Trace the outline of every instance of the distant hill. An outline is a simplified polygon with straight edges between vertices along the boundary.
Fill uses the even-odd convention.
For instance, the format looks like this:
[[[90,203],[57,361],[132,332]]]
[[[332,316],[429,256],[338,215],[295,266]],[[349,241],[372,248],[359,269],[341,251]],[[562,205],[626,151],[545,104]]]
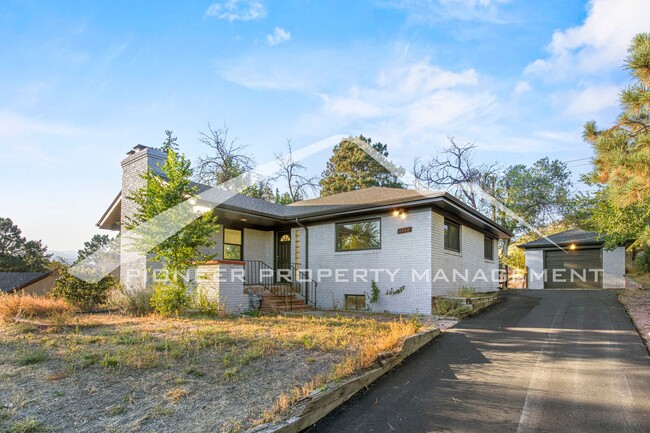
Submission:
[[[75,250],[48,250],[48,254],[53,254],[52,258],[55,259],[59,259],[64,261],[67,263],[72,263],[77,257],[77,251]]]

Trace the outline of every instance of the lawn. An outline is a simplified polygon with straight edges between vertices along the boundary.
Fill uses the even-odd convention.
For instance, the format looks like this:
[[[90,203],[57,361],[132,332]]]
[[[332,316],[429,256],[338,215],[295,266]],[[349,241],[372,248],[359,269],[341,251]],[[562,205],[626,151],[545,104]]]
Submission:
[[[294,403],[314,389],[373,366],[381,352],[398,349],[403,338],[418,331],[420,323],[413,319],[387,321],[383,318],[291,316],[231,317],[190,316],[170,318],[151,316],[139,318],[116,314],[90,314],[58,313],[29,322],[16,323],[11,317],[0,323],[0,431],[117,432],[121,431],[196,432],[242,431],[257,424],[288,416]]]

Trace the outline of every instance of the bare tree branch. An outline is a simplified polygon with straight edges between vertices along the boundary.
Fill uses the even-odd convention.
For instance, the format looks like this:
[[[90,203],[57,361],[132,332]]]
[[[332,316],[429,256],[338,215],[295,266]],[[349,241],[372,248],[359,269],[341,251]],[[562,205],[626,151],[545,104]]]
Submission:
[[[277,175],[274,180],[282,179],[287,187],[292,202],[300,201],[306,198],[309,192],[315,192],[318,187],[318,177],[308,177],[302,173],[306,171],[306,167],[293,159],[291,140],[287,140],[287,144],[288,154],[274,154],[280,168]]]
[[[497,163],[475,165],[473,161],[475,153],[475,144],[460,145],[455,142],[454,137],[448,137],[451,146],[444,148],[443,153],[438,153],[429,160],[415,159],[413,166],[413,176],[428,189],[432,187],[446,189],[457,187],[460,195],[473,209],[478,209],[480,204],[479,199],[471,189],[465,188],[462,184],[476,184],[489,191],[493,188],[491,180],[501,170]]]
[[[202,156],[197,160],[195,178],[199,182],[214,186],[225,182],[253,169],[255,165],[254,159],[244,152],[246,146],[237,144],[236,139],[229,140],[228,135],[228,129],[226,125],[221,128],[214,130],[208,123],[208,132],[200,132],[199,141],[208,146],[211,150],[211,155],[206,154]]]

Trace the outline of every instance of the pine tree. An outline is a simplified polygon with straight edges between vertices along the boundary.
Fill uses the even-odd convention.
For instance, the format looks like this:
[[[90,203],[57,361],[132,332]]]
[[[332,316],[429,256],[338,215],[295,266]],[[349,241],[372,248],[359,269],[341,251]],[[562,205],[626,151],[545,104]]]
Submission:
[[[0,272],[42,272],[47,271],[52,254],[47,254],[47,246],[43,244],[41,240],[28,240],[22,236],[22,232],[13,222],[10,218],[6,218],[0,217]]]
[[[583,138],[594,147],[595,155],[593,172],[585,178],[589,183],[602,186],[598,197],[607,203],[600,203],[592,223],[600,230],[607,234],[606,243],[613,247],[615,242],[632,235],[638,238],[638,245],[650,245],[650,34],[644,33],[635,36],[628,51],[629,54],[625,61],[625,68],[631,72],[634,82],[620,93],[620,103],[623,110],[612,127],[604,130],[598,129],[594,120],[585,124]]]
[[[354,143],[351,137],[342,140],[333,150],[333,154],[328,161],[319,183],[321,187],[321,196],[329,195],[372,187],[382,187],[405,188],[398,178]],[[373,144],[370,138],[361,135],[357,138],[362,140],[383,156],[388,157],[387,145],[379,142]]]

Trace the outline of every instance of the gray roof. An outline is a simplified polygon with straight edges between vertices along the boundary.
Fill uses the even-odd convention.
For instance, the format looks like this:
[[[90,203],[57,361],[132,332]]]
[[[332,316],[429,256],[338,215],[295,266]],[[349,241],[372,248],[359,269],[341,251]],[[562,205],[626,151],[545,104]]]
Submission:
[[[240,194],[235,194],[230,197],[227,192],[216,190],[209,191],[200,195],[203,199],[219,203],[221,207],[253,212],[281,219],[289,219],[300,218],[348,210],[360,209],[383,205],[400,204],[437,197],[443,197],[445,193],[381,187],[372,187],[365,189],[336,194],[324,197],[296,202],[286,206],[259,199],[253,198]]]
[[[447,205],[459,209],[479,220],[481,224],[487,224],[506,236],[511,237],[510,233],[487,217],[472,209],[448,193],[436,191],[421,191],[396,188],[376,187],[336,194],[324,197],[296,202],[289,205],[282,205],[216,188],[211,188],[205,185],[193,183],[197,187],[199,194],[199,200],[206,206],[217,207],[222,210],[251,215],[280,223],[292,222],[297,218],[308,220],[329,218],[342,213],[348,213],[365,212],[386,207],[414,207],[430,205],[435,201],[444,201]],[[119,222],[120,214],[119,210],[121,195],[113,203],[117,205],[112,212],[107,211],[98,224],[99,228],[113,229]]]
[[[577,245],[602,245],[603,241],[600,238],[600,233],[573,228],[569,230],[551,235],[545,238],[541,238],[518,246],[524,249],[551,247],[555,244],[562,246],[574,244]]]
[[[422,191],[398,188],[378,187],[372,187],[363,189],[340,193],[313,199],[305,200],[293,203],[288,206],[295,207],[330,206],[372,204],[394,201],[409,201],[433,197],[438,197],[444,195],[444,192],[436,191]]]
[[[17,289],[19,289],[31,283],[38,281],[51,273],[52,272],[0,272],[0,292],[9,293]]]

